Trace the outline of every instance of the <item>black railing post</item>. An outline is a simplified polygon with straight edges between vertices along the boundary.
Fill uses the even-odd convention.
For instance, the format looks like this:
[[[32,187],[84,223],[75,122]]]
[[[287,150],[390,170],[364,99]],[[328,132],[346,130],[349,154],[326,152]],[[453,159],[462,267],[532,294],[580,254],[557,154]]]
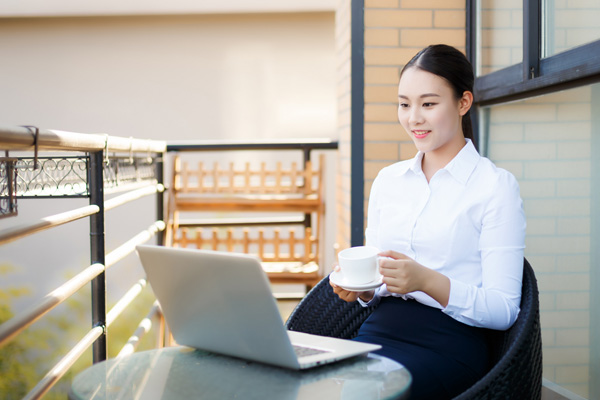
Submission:
[[[351,145],[351,161],[351,187],[350,214],[351,221],[350,246],[364,245],[364,222],[365,218],[364,207],[365,200],[364,185],[364,112],[364,69],[364,0],[351,0]]]
[[[166,152],[164,153],[158,153],[155,159],[156,161],[155,172],[158,185],[159,183],[166,187],[164,180],[164,159],[166,156]],[[162,221],[166,223],[167,221],[164,220],[164,192],[158,191],[156,196],[156,211],[157,221]],[[164,230],[159,230],[157,233],[157,244],[161,246],[164,242]]]
[[[95,205],[99,207],[99,212],[90,217],[90,238],[91,264],[100,264],[105,265],[105,239],[104,206],[103,157],[103,151],[98,151],[89,154],[90,161],[88,169],[88,181],[90,196],[90,205]],[[92,310],[92,328],[99,326],[104,327],[104,333],[93,343],[93,364],[107,359],[106,327],[106,278],[104,272],[92,280],[91,296]]]
[[[475,76],[480,75],[479,66],[477,62],[478,53],[477,32],[479,28],[477,25],[477,1],[473,0],[466,0],[466,55],[470,62],[473,68]],[[480,144],[481,140],[480,135],[479,117],[480,109],[477,103],[473,103],[470,113],[470,118],[472,126],[474,145],[481,154]]]

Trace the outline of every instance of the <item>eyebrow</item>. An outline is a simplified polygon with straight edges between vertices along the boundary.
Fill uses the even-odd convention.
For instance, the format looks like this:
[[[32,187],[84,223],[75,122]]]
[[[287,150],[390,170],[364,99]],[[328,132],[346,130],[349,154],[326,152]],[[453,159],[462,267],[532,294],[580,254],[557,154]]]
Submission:
[[[441,97],[441,96],[435,93],[426,93],[419,96],[420,98],[433,97]],[[408,97],[404,95],[400,94],[399,94],[398,98],[408,99]]]

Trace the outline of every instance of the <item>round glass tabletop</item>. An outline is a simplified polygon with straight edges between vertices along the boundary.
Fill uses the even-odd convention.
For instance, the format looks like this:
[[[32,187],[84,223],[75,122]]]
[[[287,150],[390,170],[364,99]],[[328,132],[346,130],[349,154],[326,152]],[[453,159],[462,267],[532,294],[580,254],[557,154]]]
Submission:
[[[200,398],[205,399],[320,399],[393,399],[406,397],[411,383],[410,372],[400,364],[387,358],[372,354],[300,371],[291,370],[219,355],[186,347],[169,347],[137,353],[117,359],[111,359],[94,365],[77,375],[73,382],[69,396],[70,400],[87,399],[167,399],[171,400]]]

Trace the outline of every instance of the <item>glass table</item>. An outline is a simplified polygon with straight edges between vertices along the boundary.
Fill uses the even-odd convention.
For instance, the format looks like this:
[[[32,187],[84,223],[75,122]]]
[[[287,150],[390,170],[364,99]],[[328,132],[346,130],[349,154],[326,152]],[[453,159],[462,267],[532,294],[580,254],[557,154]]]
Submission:
[[[69,396],[70,400],[113,399],[228,399],[346,399],[401,399],[407,397],[411,381],[410,372],[400,364],[387,358],[373,354],[356,357],[343,361],[302,371],[290,370],[215,354],[182,346],[158,349],[135,353],[131,355],[98,363],[78,374],[73,381]]]

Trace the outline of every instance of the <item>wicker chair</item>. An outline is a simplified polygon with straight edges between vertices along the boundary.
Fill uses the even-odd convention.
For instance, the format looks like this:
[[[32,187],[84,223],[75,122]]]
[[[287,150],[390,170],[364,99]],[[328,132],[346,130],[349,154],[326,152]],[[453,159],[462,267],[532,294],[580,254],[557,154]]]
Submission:
[[[524,268],[521,311],[514,325],[508,331],[498,331],[488,330],[493,365],[488,373],[465,392],[456,397],[457,400],[476,399],[541,399],[542,382],[542,354],[538,291],[536,279],[533,270],[527,260],[524,260]],[[324,277],[301,301],[285,323],[289,330],[305,332],[321,335],[350,339],[357,335],[358,329],[374,308],[364,308],[357,303],[346,303],[336,296],[329,285],[328,277]]]

